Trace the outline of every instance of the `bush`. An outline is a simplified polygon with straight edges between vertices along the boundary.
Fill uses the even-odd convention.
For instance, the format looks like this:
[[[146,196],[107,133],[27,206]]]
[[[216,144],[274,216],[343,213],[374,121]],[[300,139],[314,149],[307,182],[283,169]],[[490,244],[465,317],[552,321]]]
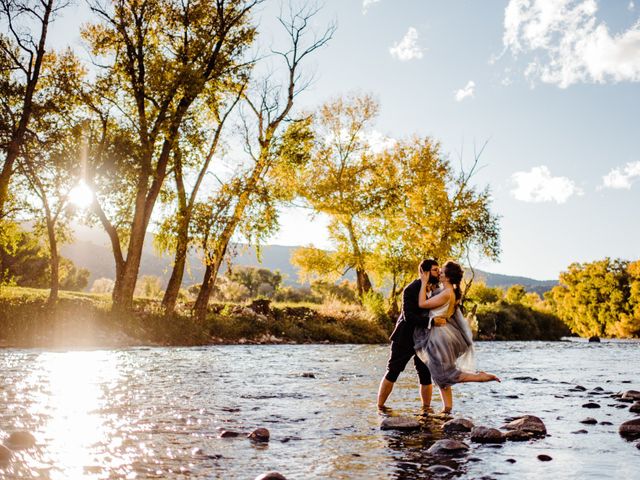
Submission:
[[[562,337],[570,335],[568,327],[554,314],[534,309],[524,305],[511,303],[504,301],[500,301],[494,304],[479,306],[476,314],[478,322],[478,338],[486,340],[558,340]]]

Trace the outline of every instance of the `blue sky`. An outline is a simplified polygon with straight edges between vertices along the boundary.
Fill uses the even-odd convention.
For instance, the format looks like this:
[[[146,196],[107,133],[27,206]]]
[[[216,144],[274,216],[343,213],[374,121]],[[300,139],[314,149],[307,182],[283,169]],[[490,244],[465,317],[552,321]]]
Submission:
[[[625,0],[485,0],[481,1],[377,0],[326,0],[317,27],[333,19],[339,26],[333,39],[308,65],[315,73],[314,85],[300,97],[300,107],[311,108],[332,97],[355,91],[373,93],[383,106],[375,129],[386,137],[398,138],[416,133],[437,138],[455,163],[461,154],[467,167],[472,159],[473,147],[489,141],[480,163],[484,166],[473,179],[480,186],[489,185],[493,194],[493,211],[501,216],[502,255],[498,264],[480,260],[478,266],[493,272],[528,276],[539,279],[554,278],[573,261],[592,261],[607,256],[640,259],[640,86],[640,4]],[[282,227],[270,244],[329,246],[322,217],[311,221],[304,211],[283,210]],[[77,16],[65,15],[53,29],[54,41],[77,46]],[[278,12],[280,1],[268,1],[262,10],[262,41],[277,41],[271,18]]]

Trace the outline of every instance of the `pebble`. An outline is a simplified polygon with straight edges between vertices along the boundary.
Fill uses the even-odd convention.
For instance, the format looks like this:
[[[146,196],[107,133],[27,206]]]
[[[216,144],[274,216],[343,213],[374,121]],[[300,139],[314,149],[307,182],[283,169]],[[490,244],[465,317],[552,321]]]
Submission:
[[[506,462],[511,463],[511,464],[516,463],[516,460],[512,458],[508,458],[507,460],[506,458]]]
[[[241,434],[238,432],[226,430],[222,430],[219,435],[220,438],[232,438],[237,437]]]
[[[591,417],[588,417],[583,420],[582,420],[579,422],[583,424],[594,425],[598,423],[597,420]]]
[[[541,461],[551,461],[552,459],[552,457],[548,455],[544,454],[541,454],[536,457]]]
[[[580,430],[579,430],[571,432],[573,434],[586,434],[589,432],[586,430],[582,429]]]
[[[314,373],[312,372],[303,372],[301,375],[302,378],[311,378],[315,379],[316,377]]]
[[[610,426],[614,424],[613,423],[608,421],[602,421],[598,424],[606,426]]]
[[[593,402],[589,402],[582,405],[582,408],[586,408],[591,409],[601,408],[601,406],[597,403]]]

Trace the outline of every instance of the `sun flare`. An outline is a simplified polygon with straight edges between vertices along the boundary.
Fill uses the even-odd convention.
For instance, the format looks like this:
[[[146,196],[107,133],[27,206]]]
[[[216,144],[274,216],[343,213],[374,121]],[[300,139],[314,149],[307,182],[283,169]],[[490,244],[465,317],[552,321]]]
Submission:
[[[92,190],[81,180],[77,186],[73,188],[69,194],[69,201],[74,205],[82,209],[88,208],[93,201],[94,196]]]

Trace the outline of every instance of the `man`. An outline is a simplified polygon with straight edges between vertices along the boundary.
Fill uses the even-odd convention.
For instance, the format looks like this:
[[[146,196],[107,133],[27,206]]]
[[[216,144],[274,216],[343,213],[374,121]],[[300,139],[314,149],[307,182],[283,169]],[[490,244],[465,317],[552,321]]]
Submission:
[[[428,321],[428,310],[419,308],[418,297],[421,285],[420,277],[406,287],[403,292],[402,310],[390,339],[391,341],[390,354],[385,375],[381,381],[378,392],[377,403],[379,409],[383,409],[398,377],[412,357],[419,377],[420,385],[420,396],[423,409],[427,409],[430,407],[433,388],[429,369],[415,354],[413,337],[414,329],[419,326],[427,327]],[[438,264],[435,260],[429,259],[421,262],[419,272],[429,272],[429,280],[431,292],[438,286],[440,273]]]

